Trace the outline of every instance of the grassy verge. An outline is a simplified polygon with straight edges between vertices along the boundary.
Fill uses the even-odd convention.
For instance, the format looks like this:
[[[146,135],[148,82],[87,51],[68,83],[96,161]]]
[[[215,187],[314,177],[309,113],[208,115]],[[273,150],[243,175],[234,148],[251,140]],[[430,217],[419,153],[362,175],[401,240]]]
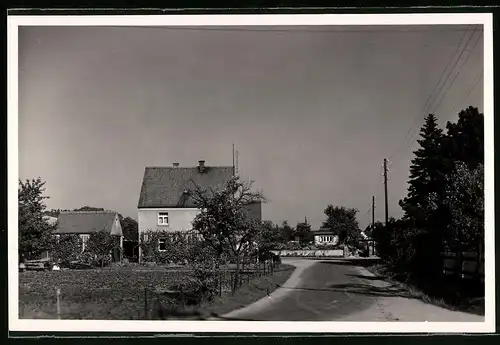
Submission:
[[[381,264],[364,267],[376,275],[383,277],[392,284],[396,284],[405,289],[411,297],[418,299],[426,303],[438,306],[450,310],[479,315],[484,315],[484,289],[482,295],[477,286],[470,287],[472,285],[462,282],[458,285],[456,281],[428,282],[403,282],[395,278],[386,265]]]
[[[265,296],[268,288],[270,293],[279,285],[283,284],[294,270],[292,266],[282,264],[277,268],[272,276],[255,276],[249,283],[245,283],[235,294],[226,293],[211,303],[188,308],[187,315],[176,313],[164,313],[170,315],[158,315],[153,310],[158,307],[158,303],[151,294],[145,294],[146,290],[166,289],[182,281],[186,273],[180,270],[154,269],[137,268],[137,269],[123,268],[96,270],[78,270],[38,272],[25,272],[19,275],[19,304],[20,318],[53,319],[57,318],[57,288],[60,292],[59,304],[61,319],[105,319],[126,320],[145,319],[190,318],[194,315],[204,317],[212,313],[222,314],[249,304]]]
[[[204,307],[204,311],[219,315],[222,315],[232,311],[249,305],[266,296],[268,292],[271,293],[279,286],[283,285],[288,279],[294,271],[295,267],[290,265],[282,264],[275,270],[273,275],[256,277],[250,280],[249,284],[245,284],[233,294],[229,294],[217,299],[214,303]]]

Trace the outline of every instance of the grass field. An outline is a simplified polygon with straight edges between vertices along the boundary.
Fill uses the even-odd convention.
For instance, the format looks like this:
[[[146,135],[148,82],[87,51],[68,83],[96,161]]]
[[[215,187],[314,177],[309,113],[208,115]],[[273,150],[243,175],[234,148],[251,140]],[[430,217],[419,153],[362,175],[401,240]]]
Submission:
[[[53,319],[57,318],[56,289],[60,289],[60,319],[114,319],[129,320],[150,318],[155,319],[159,316],[150,309],[154,307],[154,294],[148,293],[146,297],[145,291],[163,290],[180,283],[187,273],[180,270],[168,270],[160,268],[148,268],[136,267],[95,270],[75,270],[40,272],[25,272],[19,274],[19,308],[20,318],[30,318]],[[275,270],[274,276],[253,276],[249,283],[245,282],[241,288],[233,295],[229,293],[224,294],[213,302],[195,308],[204,315],[212,313],[222,314],[249,304],[266,295],[267,290],[272,291],[279,285],[285,282],[293,271],[293,267],[286,265],[282,265]]]

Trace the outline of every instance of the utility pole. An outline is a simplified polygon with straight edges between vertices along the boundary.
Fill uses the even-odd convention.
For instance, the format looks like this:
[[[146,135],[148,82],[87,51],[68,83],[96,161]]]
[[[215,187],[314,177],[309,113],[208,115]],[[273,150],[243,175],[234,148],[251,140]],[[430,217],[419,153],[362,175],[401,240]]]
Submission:
[[[233,176],[237,175],[236,174],[235,167],[235,151],[234,142],[232,145],[232,160]]]
[[[387,174],[387,170],[388,172],[387,165],[387,160],[388,159],[384,158],[384,163],[383,167],[384,173],[383,172],[384,180],[384,185],[385,203],[385,223],[387,226],[388,222],[388,201],[387,182],[388,181]]]
[[[372,230],[374,229],[375,215],[375,196],[372,196]]]

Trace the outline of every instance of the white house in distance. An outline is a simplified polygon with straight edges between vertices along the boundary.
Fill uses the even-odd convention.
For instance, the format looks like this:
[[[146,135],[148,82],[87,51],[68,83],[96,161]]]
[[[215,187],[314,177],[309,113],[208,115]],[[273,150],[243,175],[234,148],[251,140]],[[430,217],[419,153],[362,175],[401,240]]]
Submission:
[[[138,230],[139,242],[143,233],[149,231],[168,231],[175,232],[192,230],[192,222],[200,211],[196,206],[189,193],[196,185],[203,190],[215,190],[223,188],[226,182],[234,176],[234,167],[228,166],[211,167],[205,165],[205,161],[199,160],[197,166],[191,167],[180,167],[178,163],[173,163],[173,167],[146,167],[144,174],[138,205]],[[256,203],[248,206],[249,213],[261,220],[261,203]],[[159,247],[161,251],[161,239],[159,239]],[[141,250],[139,250],[139,259],[141,256]]]
[[[320,228],[319,230],[314,232],[314,244],[318,246],[327,245],[337,245],[339,242],[339,235],[334,232],[328,229],[324,228]]]

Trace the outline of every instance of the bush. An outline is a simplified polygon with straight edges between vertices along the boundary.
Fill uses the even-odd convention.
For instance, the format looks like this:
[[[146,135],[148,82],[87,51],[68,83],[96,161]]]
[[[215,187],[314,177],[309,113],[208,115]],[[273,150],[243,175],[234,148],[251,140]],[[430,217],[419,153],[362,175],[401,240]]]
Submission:
[[[158,264],[184,264],[188,258],[188,245],[190,233],[182,232],[154,231],[148,231],[141,234],[141,240],[140,245],[143,255],[144,262],[154,262]],[[160,240],[164,241],[164,250],[160,250]]]
[[[78,234],[63,234],[56,236],[52,239],[51,248],[51,256],[55,261],[64,266],[67,266],[70,262],[79,260],[82,253],[81,240]]]

